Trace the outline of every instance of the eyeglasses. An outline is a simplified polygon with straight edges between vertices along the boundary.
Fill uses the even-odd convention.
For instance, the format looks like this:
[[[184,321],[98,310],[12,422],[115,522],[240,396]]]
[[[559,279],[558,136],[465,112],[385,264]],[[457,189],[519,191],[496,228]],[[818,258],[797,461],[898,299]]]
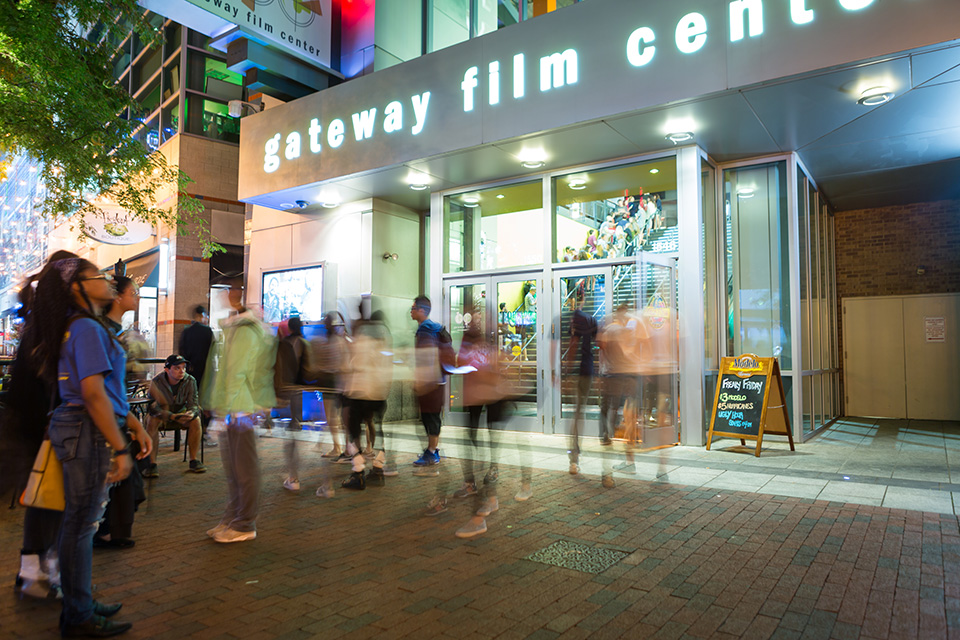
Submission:
[[[100,280],[104,280],[108,282],[113,282],[113,277],[108,274],[102,274],[94,277],[79,278],[80,281]]]

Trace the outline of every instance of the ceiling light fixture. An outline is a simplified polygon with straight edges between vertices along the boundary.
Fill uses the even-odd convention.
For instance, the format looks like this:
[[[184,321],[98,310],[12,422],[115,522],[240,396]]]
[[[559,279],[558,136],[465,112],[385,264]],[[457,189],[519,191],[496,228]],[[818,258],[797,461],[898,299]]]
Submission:
[[[529,160],[521,162],[521,164],[524,168],[535,169],[540,168],[544,166],[545,162],[541,160]]]
[[[503,194],[497,194],[496,197],[498,199],[504,199],[505,197],[505,195]]]
[[[679,144],[685,142],[687,142],[694,139],[694,133],[689,131],[678,131],[669,133],[664,137],[669,140],[675,144]]]
[[[523,167],[533,169],[539,168],[545,165],[546,154],[541,149],[529,149],[523,151],[519,154],[519,158]]]
[[[414,182],[409,184],[409,188],[416,191],[421,191],[425,190],[429,188],[429,184],[423,183]]]
[[[471,208],[476,207],[479,205],[480,200],[479,196],[475,195],[467,195],[462,198],[464,205]]]
[[[580,178],[574,178],[569,180],[568,184],[570,189],[577,190],[582,190],[586,188],[586,179]]]
[[[651,174],[657,174],[661,171],[657,168],[653,168],[649,170],[650,175]]]
[[[737,190],[737,195],[739,198],[744,199],[752,198],[755,194],[755,190],[753,188],[745,187]]]
[[[866,89],[862,92],[860,97],[857,102],[861,105],[866,106],[877,106],[891,100],[896,94],[887,86],[880,85]]]
[[[333,200],[331,201],[325,201],[321,203],[321,206],[325,208],[332,209],[338,207],[340,204],[340,202]]]

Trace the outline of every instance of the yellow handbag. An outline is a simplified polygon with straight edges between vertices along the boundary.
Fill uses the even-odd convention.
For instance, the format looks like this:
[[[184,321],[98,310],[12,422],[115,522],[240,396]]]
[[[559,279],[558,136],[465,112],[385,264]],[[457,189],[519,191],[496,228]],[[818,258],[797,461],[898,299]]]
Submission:
[[[49,439],[45,439],[42,443],[29,476],[26,487],[20,498],[20,504],[27,507],[33,507],[59,511],[63,511],[65,507],[64,485],[62,464],[57,457]]]

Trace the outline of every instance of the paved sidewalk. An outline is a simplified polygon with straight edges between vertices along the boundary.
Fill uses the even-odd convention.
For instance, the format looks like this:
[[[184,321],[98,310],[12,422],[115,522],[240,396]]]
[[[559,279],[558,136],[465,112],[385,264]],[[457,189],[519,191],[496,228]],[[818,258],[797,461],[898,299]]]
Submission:
[[[281,489],[282,440],[260,438],[264,485],[259,537],[250,542],[219,546],[203,535],[222,511],[226,488],[216,450],[207,449],[208,474],[182,474],[185,466],[164,442],[160,457],[161,479],[153,481],[134,528],[137,546],[128,551],[96,550],[93,565],[98,598],[125,602],[121,618],[135,623],[127,638],[619,638],[960,638],[960,528],[954,515],[763,494],[618,476],[615,489],[603,489],[596,475],[571,476],[563,469],[534,468],[534,498],[521,504],[512,500],[521,479],[518,467],[501,464],[500,510],[487,518],[488,533],[464,542],[452,534],[472,514],[472,500],[452,501],[450,511],[432,519],[420,515],[438,480],[411,476],[411,453],[401,454],[401,475],[383,487],[352,493],[340,489],[330,501],[314,497],[321,462],[310,444],[304,447],[303,491],[296,495]],[[10,589],[0,592],[0,632],[4,637],[55,638],[58,605],[17,600]],[[16,569],[22,511],[3,509],[0,515],[1,572],[11,583]],[[417,449],[413,426],[393,440],[404,449]],[[564,452],[540,450],[534,438],[533,458],[541,463]],[[337,479],[346,476],[350,466],[325,463]],[[460,477],[456,459],[443,462],[454,481]],[[577,570],[527,559],[535,553],[540,560],[581,565]]]

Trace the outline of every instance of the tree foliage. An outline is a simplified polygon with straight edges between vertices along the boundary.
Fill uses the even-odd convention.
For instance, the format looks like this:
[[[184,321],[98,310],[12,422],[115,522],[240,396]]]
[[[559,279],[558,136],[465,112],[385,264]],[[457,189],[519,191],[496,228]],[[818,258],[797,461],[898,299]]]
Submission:
[[[185,192],[191,179],[156,152],[151,153],[134,136],[141,120],[140,106],[113,77],[113,60],[118,46],[132,33],[147,46],[158,45],[162,34],[135,0],[0,0],[0,154],[24,153],[38,160],[45,191],[42,211],[56,220],[67,218],[82,231],[86,215],[103,215],[106,207],[120,207],[137,219],[153,223],[161,221],[185,234],[187,225],[200,229],[200,238],[206,252],[219,249],[201,220],[203,204]]]

